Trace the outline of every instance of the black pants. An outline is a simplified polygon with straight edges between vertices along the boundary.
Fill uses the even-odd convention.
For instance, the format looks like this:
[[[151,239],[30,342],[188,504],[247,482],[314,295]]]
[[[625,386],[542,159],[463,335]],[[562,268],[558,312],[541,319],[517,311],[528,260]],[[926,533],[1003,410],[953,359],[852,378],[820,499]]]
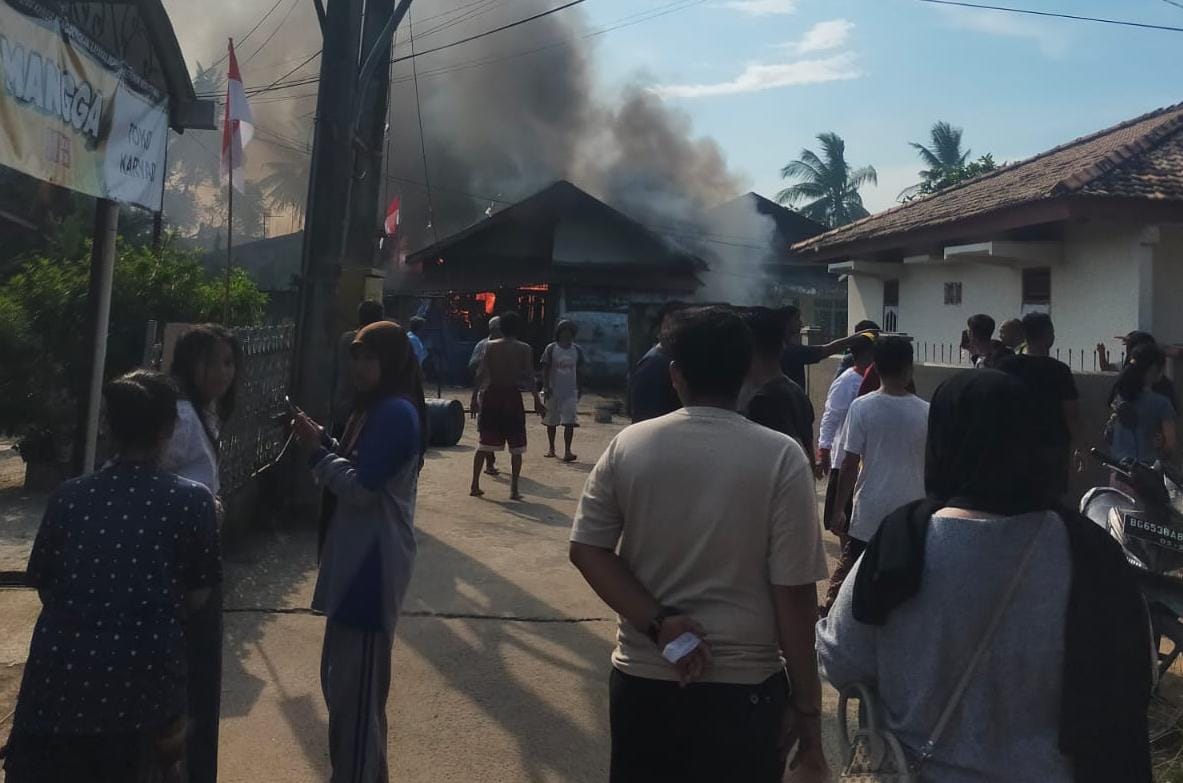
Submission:
[[[828,474],[827,486],[823,514],[823,524],[826,530],[832,530],[831,526],[839,483],[840,475],[840,468],[831,468]],[[848,522],[853,514],[853,494],[845,509]],[[840,535],[840,539],[845,539],[845,535]]]
[[[782,672],[757,685],[700,683],[681,688],[677,683],[633,677],[613,669],[610,681],[611,762],[610,783],[781,783],[786,763],[777,745],[788,698],[788,681]]]
[[[186,627],[186,640],[188,671],[188,719],[185,760],[189,783],[213,783],[217,780],[221,684],[222,686],[223,594],[221,585],[214,587],[207,602],[190,617]]]

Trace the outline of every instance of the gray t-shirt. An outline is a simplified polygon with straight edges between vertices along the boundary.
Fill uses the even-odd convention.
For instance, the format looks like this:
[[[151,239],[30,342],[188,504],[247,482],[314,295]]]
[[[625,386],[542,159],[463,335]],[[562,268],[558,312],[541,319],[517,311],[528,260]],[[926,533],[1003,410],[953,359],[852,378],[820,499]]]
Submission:
[[[970,659],[1036,525],[1041,524],[1035,555],[932,758],[921,770],[920,780],[944,783],[986,783],[991,780],[1024,783],[1070,783],[1073,779],[1070,761],[1058,748],[1065,622],[1072,567],[1064,525],[1054,514],[1042,512],[1015,517],[978,520],[934,516],[928,532],[921,592],[892,611],[885,626],[863,625],[852,614],[853,589],[861,559],[847,578],[828,617],[818,624],[817,648],[826,678],[839,690],[858,682],[878,689],[889,725],[912,756],[924,745]]]

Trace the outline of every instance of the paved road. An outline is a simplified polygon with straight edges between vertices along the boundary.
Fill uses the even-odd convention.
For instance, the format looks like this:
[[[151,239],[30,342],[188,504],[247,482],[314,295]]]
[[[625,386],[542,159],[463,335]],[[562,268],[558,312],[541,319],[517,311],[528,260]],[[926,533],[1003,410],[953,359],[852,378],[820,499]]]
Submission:
[[[558,781],[570,783],[606,781],[608,660],[615,628],[610,613],[566,562],[569,522],[588,469],[620,425],[596,425],[588,420],[577,434],[578,463],[569,466],[541,458],[544,430],[531,423],[532,452],[526,458],[522,503],[508,501],[508,481],[486,479],[486,498],[472,500],[467,494],[473,439],[472,427],[458,448],[432,452],[421,478],[418,520],[420,550],[414,580],[397,637],[390,709],[392,777],[412,783]],[[307,612],[314,580],[315,533],[309,529],[271,533],[229,560],[222,735],[221,780],[231,783],[327,780],[326,716],[319,690],[318,669],[323,620]],[[0,719],[10,710],[13,691],[3,687],[18,675],[37,605],[29,591],[0,591]]]

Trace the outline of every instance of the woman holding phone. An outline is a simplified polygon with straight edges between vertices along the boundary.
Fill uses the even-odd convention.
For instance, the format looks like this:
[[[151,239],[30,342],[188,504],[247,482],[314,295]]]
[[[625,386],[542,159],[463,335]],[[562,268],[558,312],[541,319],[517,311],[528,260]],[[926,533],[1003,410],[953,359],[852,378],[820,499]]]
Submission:
[[[414,515],[418,476],[426,446],[425,406],[421,371],[406,331],[394,322],[382,321],[360,329],[351,347],[351,369],[356,398],[341,441],[331,439],[320,425],[298,410],[293,419],[294,434],[311,455],[309,462],[316,480],[336,495],[337,501],[325,538],[312,606],[327,616],[321,667],[322,690],[329,713],[329,744],[333,779],[387,781],[387,732],[385,707],[389,691],[394,631],[415,561]]]

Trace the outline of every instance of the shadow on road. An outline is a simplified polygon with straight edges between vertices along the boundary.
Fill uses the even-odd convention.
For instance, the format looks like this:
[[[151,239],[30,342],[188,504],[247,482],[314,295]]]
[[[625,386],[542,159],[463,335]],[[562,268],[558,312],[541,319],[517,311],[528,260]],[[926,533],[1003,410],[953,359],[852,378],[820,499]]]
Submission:
[[[558,669],[575,678],[583,702],[601,704],[606,697],[611,645],[578,618],[565,617],[560,611],[459,550],[420,530],[420,557],[451,577],[451,595],[439,595],[440,605],[435,607],[422,595],[405,608],[418,616],[406,619],[398,637],[439,671],[452,689],[467,696],[514,738],[530,780],[601,780],[606,774],[608,739],[603,733],[577,725],[559,705],[569,705],[574,695],[531,677],[531,663],[543,664],[543,671]],[[588,769],[587,749],[603,749],[604,770]],[[477,615],[483,618],[459,621],[429,616],[446,606],[448,613]],[[464,623],[464,634],[456,632],[455,623]]]

